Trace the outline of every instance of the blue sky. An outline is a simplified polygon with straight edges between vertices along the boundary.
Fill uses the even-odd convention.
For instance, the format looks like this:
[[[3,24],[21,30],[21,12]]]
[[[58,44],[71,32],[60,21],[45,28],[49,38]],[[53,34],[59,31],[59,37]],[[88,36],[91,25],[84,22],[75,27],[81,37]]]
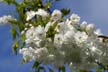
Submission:
[[[65,8],[69,8],[71,9],[71,13],[69,14],[73,13],[77,13],[80,17],[81,15],[81,22],[85,20],[86,21],[89,23],[93,23],[97,26],[96,27],[101,29],[103,33],[107,35],[108,33],[108,0],[61,0],[60,2],[56,3],[53,4],[52,10],[56,8],[57,9]],[[5,26],[0,26],[0,72],[31,72],[32,69],[29,67],[31,67],[31,63],[26,64],[22,65],[20,64],[21,56],[22,55],[17,55],[17,56],[12,53],[11,47],[12,43],[12,39],[11,35],[9,31],[10,30],[10,26],[8,25],[3,25]],[[15,13],[15,10],[13,6],[8,6],[2,3],[0,3],[0,17],[4,15],[9,15],[7,14],[13,13],[13,10]]]

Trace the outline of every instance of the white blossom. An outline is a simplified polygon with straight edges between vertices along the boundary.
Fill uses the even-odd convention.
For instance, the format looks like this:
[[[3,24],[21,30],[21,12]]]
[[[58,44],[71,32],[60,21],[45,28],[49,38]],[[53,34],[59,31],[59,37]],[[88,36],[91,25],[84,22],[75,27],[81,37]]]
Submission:
[[[18,51],[20,52],[18,53],[23,54],[23,59],[27,62],[33,60],[34,53],[34,49],[30,47],[28,48],[23,48]]]
[[[39,15],[43,17],[48,17],[49,14],[44,10],[42,9],[38,9],[38,11],[36,11],[36,15]]]
[[[85,30],[87,25],[87,22],[85,21],[83,21],[80,26],[82,30]]]
[[[85,32],[78,32],[74,34],[76,35],[74,37],[77,43],[78,41],[79,45],[81,43],[86,42],[86,41],[88,37],[88,34],[87,36]]]
[[[63,39],[64,39],[62,34],[56,34],[54,40],[54,46],[58,48],[61,48],[63,43]]]
[[[88,35],[90,35],[94,34],[94,30],[95,30],[94,24],[88,24],[86,28],[86,33],[87,31]]]
[[[108,63],[107,61],[108,59],[108,43],[105,43],[98,38],[98,35],[103,35],[100,30],[95,28],[94,24],[89,24],[85,21],[83,21],[80,25],[80,17],[76,14],[72,14],[70,18],[71,19],[67,19],[61,22],[58,20],[60,20],[62,15],[61,11],[55,9],[51,15],[51,19],[47,22],[45,26],[37,25],[39,26],[34,26],[31,24],[29,24],[25,25],[30,27],[28,28],[24,27],[26,28],[22,31],[23,35],[24,33],[26,37],[25,43],[26,41],[26,47],[28,48],[24,48],[20,50],[20,53],[24,55],[23,56],[24,60],[29,61],[36,60],[45,64],[52,64],[56,67],[63,66],[65,62],[70,67],[74,67],[70,69],[72,69],[76,72],[77,69],[84,69],[88,70],[92,69],[92,68],[97,66],[95,60],[96,62],[96,60],[104,63]],[[43,17],[47,17],[48,15],[49,14],[45,11],[41,9],[38,9],[37,13],[36,11],[36,15],[39,15]],[[55,24],[56,21],[58,23],[54,29],[53,27],[50,33],[49,28]],[[48,33],[48,32],[49,30],[49,37],[47,37]],[[54,31],[58,32],[54,34]],[[30,20],[32,18],[31,16]],[[101,39],[103,40],[102,37]],[[50,35],[51,34],[53,35]]]
[[[39,38],[40,39],[44,39],[45,38],[45,34],[44,27],[43,27],[39,25],[39,26],[35,28],[35,36]]]
[[[58,24],[55,30],[61,34],[64,34],[69,30],[68,26],[65,22],[62,22],[58,23]]]
[[[8,15],[6,16],[0,17],[0,24],[5,24],[9,23],[9,21],[13,20],[17,20],[10,15]]]
[[[65,27],[67,27],[68,31],[72,30],[70,31],[76,31],[76,30],[73,25],[72,25],[70,20],[68,18],[65,22]]]
[[[28,44],[32,42],[34,38],[34,35],[32,35],[36,32],[34,32],[35,28],[33,27],[31,27],[31,28],[27,30],[25,34],[26,36],[26,41],[25,39],[26,44]]]
[[[70,18],[70,19],[72,22],[72,24],[78,24],[80,20],[80,17],[76,14],[72,14]]]
[[[62,14],[60,10],[54,10],[51,16],[51,20],[57,20],[61,19]]]
[[[46,58],[48,55],[48,51],[46,47],[41,48],[37,49],[35,51],[36,58],[40,61],[46,59]]]
[[[27,11],[26,14],[27,15],[26,20],[27,21],[31,20],[36,14],[36,12],[31,10],[32,11]]]

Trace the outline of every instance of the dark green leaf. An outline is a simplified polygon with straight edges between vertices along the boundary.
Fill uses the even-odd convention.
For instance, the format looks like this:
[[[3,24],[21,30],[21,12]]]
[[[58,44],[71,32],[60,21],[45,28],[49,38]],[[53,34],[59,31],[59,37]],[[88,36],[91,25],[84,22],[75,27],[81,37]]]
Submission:
[[[25,42],[22,42],[21,49],[25,46]]]
[[[65,66],[61,66],[63,67],[59,67],[59,72],[62,71],[62,72],[66,72]]]
[[[17,32],[15,28],[13,26],[10,31],[12,35],[14,41],[15,37],[16,39],[17,33]]]
[[[36,68],[35,72],[41,72],[39,71],[44,70],[44,72],[46,72],[44,67],[40,66],[37,68]]]
[[[50,68],[49,68],[49,72],[55,72]]]
[[[70,9],[67,9],[63,8],[64,9],[61,9],[62,14],[63,12],[63,16],[68,15],[70,13]]]
[[[40,63],[36,61],[33,65],[32,68],[38,68],[40,64]]]

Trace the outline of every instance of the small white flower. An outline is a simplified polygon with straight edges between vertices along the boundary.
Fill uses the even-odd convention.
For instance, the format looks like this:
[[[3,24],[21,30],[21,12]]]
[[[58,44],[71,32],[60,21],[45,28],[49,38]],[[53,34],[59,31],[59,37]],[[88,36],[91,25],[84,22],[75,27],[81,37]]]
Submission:
[[[35,37],[38,37],[40,39],[44,39],[45,38],[45,34],[44,27],[43,28],[40,24],[39,26],[35,28],[35,35],[34,33]]]
[[[70,19],[72,22],[72,24],[78,24],[80,20],[80,17],[76,14],[72,14],[70,18]]]
[[[26,20],[27,21],[31,20],[36,14],[35,11],[30,11],[26,12],[27,17]]]
[[[68,31],[64,34],[64,38],[69,39],[74,36],[75,33],[72,31]]]
[[[46,58],[48,54],[48,51],[46,47],[42,47],[44,48],[40,48],[36,50],[35,49],[35,54],[37,57],[37,59],[42,60]]]
[[[76,31],[76,30],[73,25],[72,23],[71,25],[71,22],[68,18],[65,23],[67,25],[68,29],[68,30],[75,31]]]
[[[64,35],[64,43],[68,44],[69,42],[73,42],[75,33],[73,32],[75,31],[67,31]]]
[[[86,31],[88,35],[90,35],[94,34],[95,27],[94,24],[88,24],[86,28]]]
[[[38,9],[38,12],[37,10],[36,15],[39,15],[43,17],[48,17],[49,14],[44,10],[42,9]]]
[[[59,22],[56,28],[54,29],[61,34],[65,34],[69,29],[66,23],[64,22],[60,22],[60,24]]]
[[[62,16],[62,14],[60,10],[54,10],[51,16],[51,20],[59,20]]]
[[[56,34],[54,38],[54,46],[57,48],[61,48],[63,43],[63,41],[64,39],[62,34]]]
[[[81,43],[85,42],[87,40],[88,36],[85,32],[77,32],[77,34],[76,32],[74,37],[76,41],[76,42]]]
[[[85,21],[83,21],[80,26],[82,30],[85,30],[87,25],[87,22]]]
[[[36,28],[32,27],[31,28],[27,30],[25,34],[26,38],[25,42],[27,43],[25,44],[28,44],[32,42],[33,42],[34,36],[35,31],[34,33],[35,29]]]
[[[30,44],[34,45],[35,43],[35,47],[40,47],[44,45],[45,35],[46,34],[44,30],[44,27],[43,27],[39,25],[40,26],[35,27],[31,27],[31,28],[27,30],[25,36],[26,34],[26,41],[25,39],[26,44]],[[34,47],[34,46],[33,45],[33,47]]]
[[[30,47],[28,48],[23,48],[18,51],[20,52],[18,53],[23,54],[23,59],[27,62],[33,60],[34,53],[34,49]]]

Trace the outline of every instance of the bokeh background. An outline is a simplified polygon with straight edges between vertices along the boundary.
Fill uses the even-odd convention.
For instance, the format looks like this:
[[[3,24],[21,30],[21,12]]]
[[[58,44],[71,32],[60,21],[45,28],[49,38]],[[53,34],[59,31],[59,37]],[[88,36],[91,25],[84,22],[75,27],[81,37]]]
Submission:
[[[52,5],[51,10],[65,8],[70,8],[71,10],[70,16],[73,12],[74,13],[78,14],[81,18],[81,22],[83,21],[87,21],[89,23],[94,23],[96,27],[96,28],[100,28],[103,33],[103,34],[108,35],[108,0],[62,0],[58,2],[53,4],[53,7]],[[12,37],[10,33],[10,26],[8,25],[1,25],[0,28],[0,72],[31,72],[32,70],[31,65],[33,64],[31,63],[23,64],[25,65],[20,64],[20,61],[22,57],[21,55],[17,55],[17,56],[12,53],[12,48],[11,50],[12,42]],[[13,5],[9,6],[3,3],[0,3],[0,17],[4,15],[13,14],[15,14],[15,9]],[[66,71],[69,72],[69,70]]]

